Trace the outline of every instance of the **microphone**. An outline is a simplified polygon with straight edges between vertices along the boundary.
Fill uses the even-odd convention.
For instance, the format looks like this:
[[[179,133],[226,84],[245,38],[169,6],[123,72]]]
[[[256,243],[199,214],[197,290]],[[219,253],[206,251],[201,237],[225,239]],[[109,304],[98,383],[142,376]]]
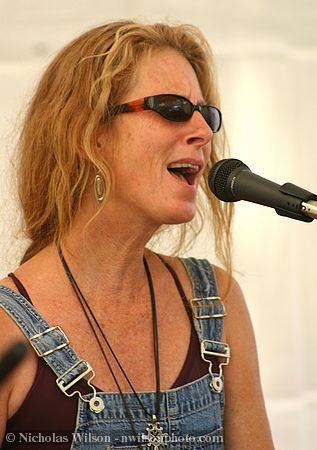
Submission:
[[[9,348],[4,355],[0,359],[0,382],[5,379],[10,372],[17,366],[27,353],[27,346],[22,341],[18,341]]]
[[[317,195],[314,194],[291,183],[287,183],[280,185],[253,173],[246,164],[239,160],[231,158],[218,161],[211,169],[208,176],[208,183],[211,190],[217,198],[225,202],[232,202],[244,200],[273,208],[279,215],[306,222],[310,222],[317,218]]]

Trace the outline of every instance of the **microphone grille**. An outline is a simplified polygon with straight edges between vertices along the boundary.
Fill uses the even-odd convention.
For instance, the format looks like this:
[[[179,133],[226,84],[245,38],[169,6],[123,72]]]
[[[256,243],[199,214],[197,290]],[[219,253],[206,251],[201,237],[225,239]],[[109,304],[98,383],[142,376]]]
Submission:
[[[230,187],[230,183],[228,186],[228,180],[232,172],[236,169],[240,167],[244,167],[249,168],[243,162],[237,159],[231,158],[229,159],[224,159],[217,162],[212,168],[209,173],[208,178],[208,183],[211,190],[217,198],[223,201],[230,202],[238,200],[234,197]]]

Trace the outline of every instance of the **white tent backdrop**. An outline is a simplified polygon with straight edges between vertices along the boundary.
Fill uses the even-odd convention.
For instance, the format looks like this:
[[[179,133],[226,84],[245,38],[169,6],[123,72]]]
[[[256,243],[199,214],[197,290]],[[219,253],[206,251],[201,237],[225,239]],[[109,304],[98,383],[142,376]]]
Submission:
[[[231,147],[231,154],[245,162],[254,172],[281,184],[289,181],[317,193],[317,124],[317,9],[314,1],[295,0],[291,3],[274,0],[237,0],[229,2],[216,2],[212,0],[199,0],[193,4],[190,0],[149,1],[123,0],[114,2],[93,0],[27,0],[0,0],[0,201],[1,213],[0,277],[14,268],[23,242],[14,239],[18,218],[15,205],[10,194],[10,154],[14,139],[14,125],[18,113],[28,98],[41,72],[56,51],[73,37],[93,25],[115,18],[137,18],[189,22],[200,26],[211,42],[217,61],[222,99],[222,108]],[[263,386],[276,447],[282,450],[316,450],[315,430],[317,419],[317,361],[315,350],[317,339],[316,275],[314,266],[316,251],[317,223],[306,224],[277,216],[274,210],[241,202],[236,205],[235,232],[235,257],[236,277],[243,288],[252,317],[257,339]],[[192,254],[206,257],[206,243],[211,240],[205,232],[194,247]],[[248,373],[244,380],[248,384]]]

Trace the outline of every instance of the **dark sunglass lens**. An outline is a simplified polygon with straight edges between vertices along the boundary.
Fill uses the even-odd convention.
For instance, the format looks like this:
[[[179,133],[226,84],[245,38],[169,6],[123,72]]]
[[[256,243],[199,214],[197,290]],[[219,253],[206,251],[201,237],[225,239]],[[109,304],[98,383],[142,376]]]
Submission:
[[[221,126],[221,115],[220,111],[216,108],[211,106],[204,106],[201,111],[203,116],[210,127],[214,133],[218,131],[220,131],[219,130]]]
[[[162,97],[156,107],[156,109],[161,115],[169,120],[174,121],[180,122],[188,120],[192,114],[192,108],[190,103],[185,99],[181,97],[173,96],[166,96]]]

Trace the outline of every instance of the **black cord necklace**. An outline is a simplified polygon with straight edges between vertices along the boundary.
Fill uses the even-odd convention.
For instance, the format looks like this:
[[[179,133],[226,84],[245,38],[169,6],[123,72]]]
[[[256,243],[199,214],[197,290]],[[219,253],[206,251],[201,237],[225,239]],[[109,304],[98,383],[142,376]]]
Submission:
[[[74,291],[97,342],[109,370],[121,396],[131,427],[133,434],[137,436],[132,416],[121,388],[110,364],[102,344],[97,334],[91,319],[93,320],[99,331],[105,343],[109,349],[131,389],[136,399],[145,413],[151,420],[146,429],[147,434],[142,437],[147,440],[147,446],[155,450],[160,450],[160,447],[164,446],[164,438],[166,437],[160,424],[160,396],[161,398],[160,383],[159,350],[158,343],[158,329],[155,294],[153,284],[151,273],[147,262],[144,255],[143,262],[145,269],[148,282],[151,300],[153,332],[156,384],[156,391],[155,414],[152,414],[146,409],[114,352],[108,340],[100,326],[94,314],[71,272],[67,264],[60,247],[58,247],[58,253],[66,274]]]

